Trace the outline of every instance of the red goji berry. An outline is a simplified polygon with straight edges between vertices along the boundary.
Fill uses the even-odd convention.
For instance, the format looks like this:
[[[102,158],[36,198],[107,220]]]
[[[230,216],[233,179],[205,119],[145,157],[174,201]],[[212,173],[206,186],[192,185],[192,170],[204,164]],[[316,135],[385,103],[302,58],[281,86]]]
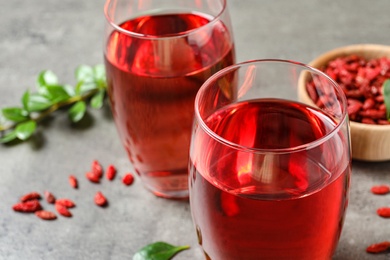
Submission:
[[[69,211],[67,207],[59,203],[56,203],[55,206],[56,211],[61,215],[67,217],[72,217],[72,215],[70,211]]]
[[[67,208],[72,208],[76,206],[76,205],[72,200],[63,198],[62,199],[58,199],[56,200],[56,204],[59,204]]]
[[[362,104],[360,103],[355,103],[353,104],[349,104],[347,108],[348,114],[351,115],[358,113],[362,106]]]
[[[21,202],[25,202],[31,200],[36,200],[41,198],[41,195],[37,192],[31,192],[29,193],[28,193],[22,196],[20,199]]]
[[[390,207],[383,207],[378,209],[377,210],[377,214],[382,217],[385,218],[390,218]]]
[[[375,109],[368,109],[364,111],[362,111],[358,114],[362,116],[362,117],[366,117],[374,119],[385,119],[386,117],[386,111],[383,111]]]
[[[57,218],[57,215],[56,217],[55,213],[48,211],[44,210],[40,210],[35,212],[35,215],[44,220],[53,220]]]
[[[100,182],[100,178],[95,174],[92,172],[87,172],[86,174],[86,178],[90,181],[94,183],[98,183]]]
[[[367,124],[376,124],[376,122],[371,118],[369,118],[363,117],[361,120],[362,123]]]
[[[122,179],[122,183],[126,185],[127,186],[131,185],[134,181],[134,176],[130,173],[128,173],[124,175]]]
[[[115,178],[116,172],[117,171],[115,167],[113,165],[109,165],[107,168],[106,173],[106,178],[109,180],[113,180]]]
[[[390,192],[390,186],[384,185],[377,185],[379,186],[374,186],[371,188],[371,192],[374,194],[379,195],[384,195]]]
[[[56,199],[54,195],[50,192],[49,191],[45,191],[44,194],[46,201],[51,204],[55,203]]]
[[[375,100],[373,98],[369,98],[365,100],[363,104],[363,109],[365,110],[373,108],[375,105]]]
[[[377,96],[375,99],[376,101],[382,103],[380,102],[384,102],[384,97],[382,94],[381,96]]]
[[[388,120],[380,119],[376,121],[378,122],[377,123],[380,125],[389,125],[390,123]]]
[[[98,177],[99,178],[101,178],[103,175],[103,171],[102,167],[98,161],[96,160],[95,159],[92,163],[92,165],[91,169],[92,173]]]
[[[27,213],[35,212],[42,209],[41,205],[38,200],[34,199],[36,200],[30,200],[25,202],[21,202],[16,204],[12,207],[14,211],[22,212]]]
[[[384,241],[379,243],[373,244],[371,245],[366,248],[366,252],[371,253],[380,253],[384,252],[390,248],[390,241]]]
[[[78,188],[78,182],[77,178],[73,175],[70,175],[68,181],[69,179],[69,182],[70,186],[76,189]]]
[[[99,191],[95,194],[94,200],[95,204],[99,206],[105,206],[107,204],[107,200],[103,194]]]

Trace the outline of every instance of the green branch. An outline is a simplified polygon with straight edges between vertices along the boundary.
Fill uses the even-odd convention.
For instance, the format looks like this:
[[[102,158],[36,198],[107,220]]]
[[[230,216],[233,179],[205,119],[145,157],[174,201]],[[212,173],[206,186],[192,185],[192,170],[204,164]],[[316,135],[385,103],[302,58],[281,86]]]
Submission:
[[[59,84],[57,76],[52,72],[48,70],[43,71],[38,75],[37,82],[37,90],[34,92],[26,91],[21,98],[21,106],[12,107],[8,107],[1,109],[1,118],[5,123],[0,125],[0,143],[6,143],[16,139],[27,140],[36,131],[38,123],[58,110],[68,109],[68,114],[71,121],[75,123],[79,122],[85,115],[88,103],[90,107],[98,109],[102,107],[103,105],[107,87],[105,73],[103,65],[98,65],[93,67],[82,65],[76,69],[75,74],[77,82],[76,86],[64,85]]]

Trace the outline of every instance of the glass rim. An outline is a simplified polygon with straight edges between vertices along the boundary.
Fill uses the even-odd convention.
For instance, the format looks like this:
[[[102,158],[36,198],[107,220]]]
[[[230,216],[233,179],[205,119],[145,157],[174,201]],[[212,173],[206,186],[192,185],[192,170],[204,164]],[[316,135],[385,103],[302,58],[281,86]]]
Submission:
[[[184,37],[197,32],[201,30],[206,27],[210,26],[217,22],[225,11],[227,7],[227,0],[220,0],[222,3],[222,7],[220,11],[217,15],[213,16],[208,23],[196,28],[179,33],[167,36],[162,37],[148,34],[143,34],[130,31],[124,29],[113,20],[109,14],[112,4],[114,0],[106,0],[104,7],[104,13],[107,23],[117,31],[127,35],[133,37],[150,40],[159,40],[166,39],[179,38]],[[196,14],[201,12],[192,12]]]
[[[320,145],[335,135],[346,122],[348,117],[347,110],[347,100],[341,88],[333,79],[323,72],[309,65],[303,63],[290,60],[278,59],[256,59],[242,62],[229,66],[215,73],[206,80],[196,94],[194,108],[194,118],[205,131],[207,134],[218,142],[231,147],[234,149],[248,152],[270,154],[284,154],[298,152],[311,149]],[[200,100],[208,86],[217,79],[239,68],[249,65],[254,65],[260,63],[283,63],[297,66],[325,77],[333,86],[339,95],[341,103],[340,105],[342,109],[341,117],[336,126],[327,134],[311,142],[296,146],[287,148],[274,148],[276,149],[255,148],[242,145],[232,142],[224,138],[217,134],[207,126],[202,117],[199,110],[199,106]]]

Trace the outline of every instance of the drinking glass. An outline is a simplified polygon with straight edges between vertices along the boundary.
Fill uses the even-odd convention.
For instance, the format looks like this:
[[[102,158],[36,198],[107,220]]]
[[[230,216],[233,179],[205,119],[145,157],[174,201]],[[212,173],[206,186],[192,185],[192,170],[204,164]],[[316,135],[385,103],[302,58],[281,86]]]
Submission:
[[[235,62],[235,57],[230,18],[225,0],[107,0],[105,7],[106,24],[104,54],[108,86],[108,92],[113,115],[118,132],[130,160],[145,187],[158,196],[169,198],[188,198],[188,167],[189,148],[194,108],[194,101],[196,93],[205,80],[217,71]]]
[[[256,60],[233,65],[218,72],[206,81],[197,94],[195,102],[195,114],[190,151],[189,175],[191,211],[199,242],[207,259],[246,259],[300,259],[331,259],[338,242],[348,201],[351,166],[350,137],[345,97],[341,88],[331,79],[320,71],[296,62],[280,60]],[[311,85],[310,90],[319,95],[324,102],[316,105],[307,98],[306,87],[299,87],[307,81]]]

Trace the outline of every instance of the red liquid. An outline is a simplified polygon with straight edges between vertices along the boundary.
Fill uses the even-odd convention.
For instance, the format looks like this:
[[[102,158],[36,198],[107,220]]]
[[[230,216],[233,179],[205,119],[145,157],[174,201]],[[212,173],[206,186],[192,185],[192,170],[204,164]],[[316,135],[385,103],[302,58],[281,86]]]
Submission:
[[[350,161],[347,140],[341,132],[337,133],[316,148],[277,156],[238,152],[209,138],[199,126],[194,135],[190,166],[190,203],[199,241],[205,253],[207,259],[219,260],[238,259],[286,259],[312,260],[331,259],[336,247],[341,231],[345,212],[348,202],[348,192],[350,173]],[[249,147],[275,149],[294,147],[311,142],[329,133],[334,127],[334,121],[322,112],[308,108],[301,104],[271,99],[231,105],[211,115],[205,122],[213,131],[227,140]]]
[[[105,63],[107,72],[108,88],[113,113],[118,131],[130,159],[146,186],[158,195],[166,197],[175,196],[183,190],[183,196],[188,196],[188,153],[193,115],[194,99],[197,91],[206,79],[222,68],[232,64],[234,60],[233,46],[230,33],[223,23],[218,21],[198,30],[194,30],[210,22],[208,17],[195,14],[183,14],[179,15],[168,15],[146,16],[127,21],[120,26],[124,29],[141,34],[149,35],[149,38],[137,38],[115,31],[110,36],[107,43],[105,58]],[[184,33],[193,30],[189,35],[178,37]]]

